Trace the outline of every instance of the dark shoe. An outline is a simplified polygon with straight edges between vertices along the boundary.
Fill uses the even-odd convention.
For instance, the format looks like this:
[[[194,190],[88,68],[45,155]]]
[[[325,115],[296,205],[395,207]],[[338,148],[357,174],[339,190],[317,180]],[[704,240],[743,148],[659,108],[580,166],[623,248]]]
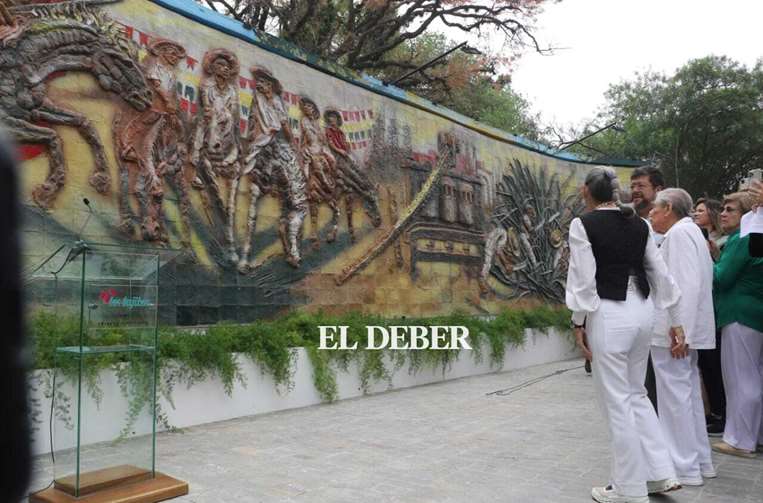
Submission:
[[[725,426],[724,422],[715,421],[707,424],[707,432],[710,437],[721,437],[724,432]]]

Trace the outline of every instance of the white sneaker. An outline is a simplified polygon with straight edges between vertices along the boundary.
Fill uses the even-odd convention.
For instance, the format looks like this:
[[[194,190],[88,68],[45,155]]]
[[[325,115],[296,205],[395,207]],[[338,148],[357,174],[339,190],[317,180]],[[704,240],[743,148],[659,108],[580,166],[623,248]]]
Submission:
[[[670,478],[657,481],[647,481],[647,488],[648,494],[657,494],[669,492],[676,490],[681,489],[681,482],[674,478]]]
[[[604,487],[594,487],[592,490],[591,495],[594,500],[600,503],[649,503],[649,499],[648,496],[626,496],[618,494],[611,485]]]
[[[679,479],[682,486],[695,486],[695,487],[704,485],[704,482],[702,477],[701,476],[696,478],[690,477],[682,477]]]
[[[716,470],[712,464],[708,465],[700,465],[701,476],[704,478],[708,478],[710,479],[715,478],[718,476]]]

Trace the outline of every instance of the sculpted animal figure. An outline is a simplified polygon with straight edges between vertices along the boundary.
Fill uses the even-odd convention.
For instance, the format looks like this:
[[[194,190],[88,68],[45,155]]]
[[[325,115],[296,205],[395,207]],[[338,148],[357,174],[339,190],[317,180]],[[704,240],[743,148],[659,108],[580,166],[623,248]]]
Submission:
[[[250,187],[250,198],[246,237],[238,270],[245,272],[255,267],[252,255],[252,247],[257,216],[257,205],[260,198],[267,194],[277,195],[280,200],[281,214],[279,221],[279,234],[286,257],[286,262],[295,268],[299,268],[302,260],[300,245],[303,221],[307,212],[307,199],[305,174],[295,154],[295,140],[289,122],[286,107],[281,97],[283,91],[279,80],[267,69],[256,66],[250,70],[256,81],[256,89],[249,118],[247,144],[248,149],[244,164],[244,174],[248,176]]]
[[[59,72],[86,72],[94,76],[102,89],[116,94],[137,110],[145,110],[151,103],[152,93],[137,62],[137,54],[118,26],[113,21],[81,4],[67,3],[50,7],[38,7],[28,10],[11,10],[14,28],[8,29],[8,19],[4,17],[6,29],[0,31],[0,120],[19,143],[44,144],[48,148],[50,168],[46,180],[33,190],[32,198],[40,207],[50,208],[66,181],[66,167],[60,135],[50,126],[69,126],[77,129],[93,152],[94,166],[88,182],[101,194],[109,193],[110,179],[104,147],[94,125],[83,114],[65,108],[53,102],[48,95],[47,80],[52,74]]]
[[[352,244],[356,241],[352,210],[355,199],[360,198],[362,204],[374,227],[379,227],[382,222],[376,190],[366,174],[362,172],[350,155],[350,146],[344,133],[341,129],[342,121],[341,115],[337,110],[328,109],[324,111],[325,135],[328,145],[336,159],[336,183],[335,196],[336,202],[344,199],[347,216],[348,230]],[[338,219],[338,206],[334,209],[335,213],[334,219]],[[329,237],[335,236],[335,231]]]
[[[172,187],[178,196],[182,226],[182,242],[188,246],[190,229],[189,214],[191,206],[187,183],[183,171],[187,150],[184,138],[186,127],[178,113],[176,89],[177,82],[176,73],[178,63],[186,57],[186,51],[181,45],[166,39],[155,38],[148,45],[149,54],[143,62],[144,73],[154,89],[154,99],[150,108],[142,112],[133,112],[127,121],[123,121],[121,116],[116,119],[114,128],[120,184],[118,195],[120,219],[120,229],[128,235],[133,235],[134,223],[139,222],[142,239],[149,241],[167,242],[169,238],[165,226],[165,213],[163,207],[165,181]],[[139,204],[140,219],[134,215],[129,203],[131,193],[130,180],[131,171],[135,172],[135,185],[133,193]]]
[[[318,209],[320,204],[325,202],[332,210],[332,215],[331,229],[327,238],[327,242],[333,242],[336,238],[340,212],[337,199],[337,188],[336,161],[328,146],[324,133],[319,124],[320,112],[314,101],[304,95],[300,100],[299,105],[303,116],[300,122],[300,136],[299,147],[302,165],[305,172],[311,224],[311,233],[310,238],[315,249],[319,249],[320,243],[318,235]]]
[[[202,63],[203,75],[199,88],[199,112],[191,152],[191,161],[195,168],[197,176],[194,182],[197,189],[206,189],[202,193],[206,199],[212,199],[209,204],[217,215],[217,225],[224,226],[224,239],[227,249],[228,259],[234,264],[238,262],[235,238],[235,211],[241,171],[240,107],[237,80],[239,73],[239,62],[235,53],[223,48],[206,51]]]

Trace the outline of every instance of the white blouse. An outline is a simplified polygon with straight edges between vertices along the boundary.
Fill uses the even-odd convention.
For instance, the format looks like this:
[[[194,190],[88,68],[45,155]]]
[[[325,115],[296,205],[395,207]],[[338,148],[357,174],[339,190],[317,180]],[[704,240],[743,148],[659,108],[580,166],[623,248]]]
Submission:
[[[566,285],[566,305],[573,312],[572,320],[575,325],[582,325],[587,315],[596,311],[599,307],[601,301],[596,290],[596,261],[587,234],[580,218],[576,218],[570,223],[569,238],[570,259]],[[650,288],[650,296],[656,308],[668,310],[672,326],[682,326],[678,304],[682,293],[668,272],[666,265],[659,253],[651,234],[647,241],[644,259],[644,267]],[[594,211],[620,211],[616,208],[601,208]]]
[[[682,292],[679,306],[687,343],[691,349],[715,349],[715,323],[712,294],[713,278],[713,263],[708,247],[699,227],[688,216],[676,223],[669,229],[659,250],[669,270]],[[653,333],[652,346],[669,347],[669,328],[668,313],[658,308],[655,312],[655,323]]]

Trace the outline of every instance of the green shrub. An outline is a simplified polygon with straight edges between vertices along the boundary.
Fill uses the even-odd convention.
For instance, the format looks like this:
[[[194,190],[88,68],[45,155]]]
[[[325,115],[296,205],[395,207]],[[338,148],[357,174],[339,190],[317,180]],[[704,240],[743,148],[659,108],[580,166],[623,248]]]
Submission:
[[[486,349],[490,365],[495,368],[502,366],[507,349],[524,344],[524,329],[567,328],[570,313],[562,307],[542,306],[529,309],[507,309],[490,319],[461,313],[425,318],[386,318],[376,315],[349,313],[341,316],[318,313],[294,312],[278,319],[240,325],[218,324],[205,330],[171,327],[160,327],[157,360],[157,390],[173,407],[172,394],[174,387],[180,384],[189,387],[210,377],[219,377],[228,396],[232,393],[235,382],[247,386],[236,353],[241,354],[255,362],[273,379],[279,392],[293,390],[297,347],[305,347],[313,368],[313,382],[322,399],[330,402],[337,398],[336,371],[348,372],[351,365],[357,365],[362,391],[367,392],[374,383],[389,382],[396,371],[408,364],[408,372],[413,373],[428,369],[440,369],[444,374],[462,354],[459,350],[365,350],[366,325],[460,325],[468,328],[472,356],[477,363],[484,361]],[[128,425],[150,401],[153,391],[144,376],[151,376],[142,367],[147,363],[131,360],[123,353],[90,356],[84,376],[91,396],[99,402],[98,373],[103,369],[110,368],[116,371],[122,391],[130,400]],[[43,369],[56,367],[55,348],[79,344],[79,320],[75,317],[39,312],[31,315],[27,324],[33,348],[35,369]],[[319,325],[348,326],[348,342],[351,347],[357,341],[358,349],[319,350]],[[130,340],[126,332],[116,329],[99,334],[99,345],[127,344]],[[72,379],[79,372],[75,365],[64,368],[64,375]],[[166,427],[170,427],[165,414],[157,409],[158,418]]]

